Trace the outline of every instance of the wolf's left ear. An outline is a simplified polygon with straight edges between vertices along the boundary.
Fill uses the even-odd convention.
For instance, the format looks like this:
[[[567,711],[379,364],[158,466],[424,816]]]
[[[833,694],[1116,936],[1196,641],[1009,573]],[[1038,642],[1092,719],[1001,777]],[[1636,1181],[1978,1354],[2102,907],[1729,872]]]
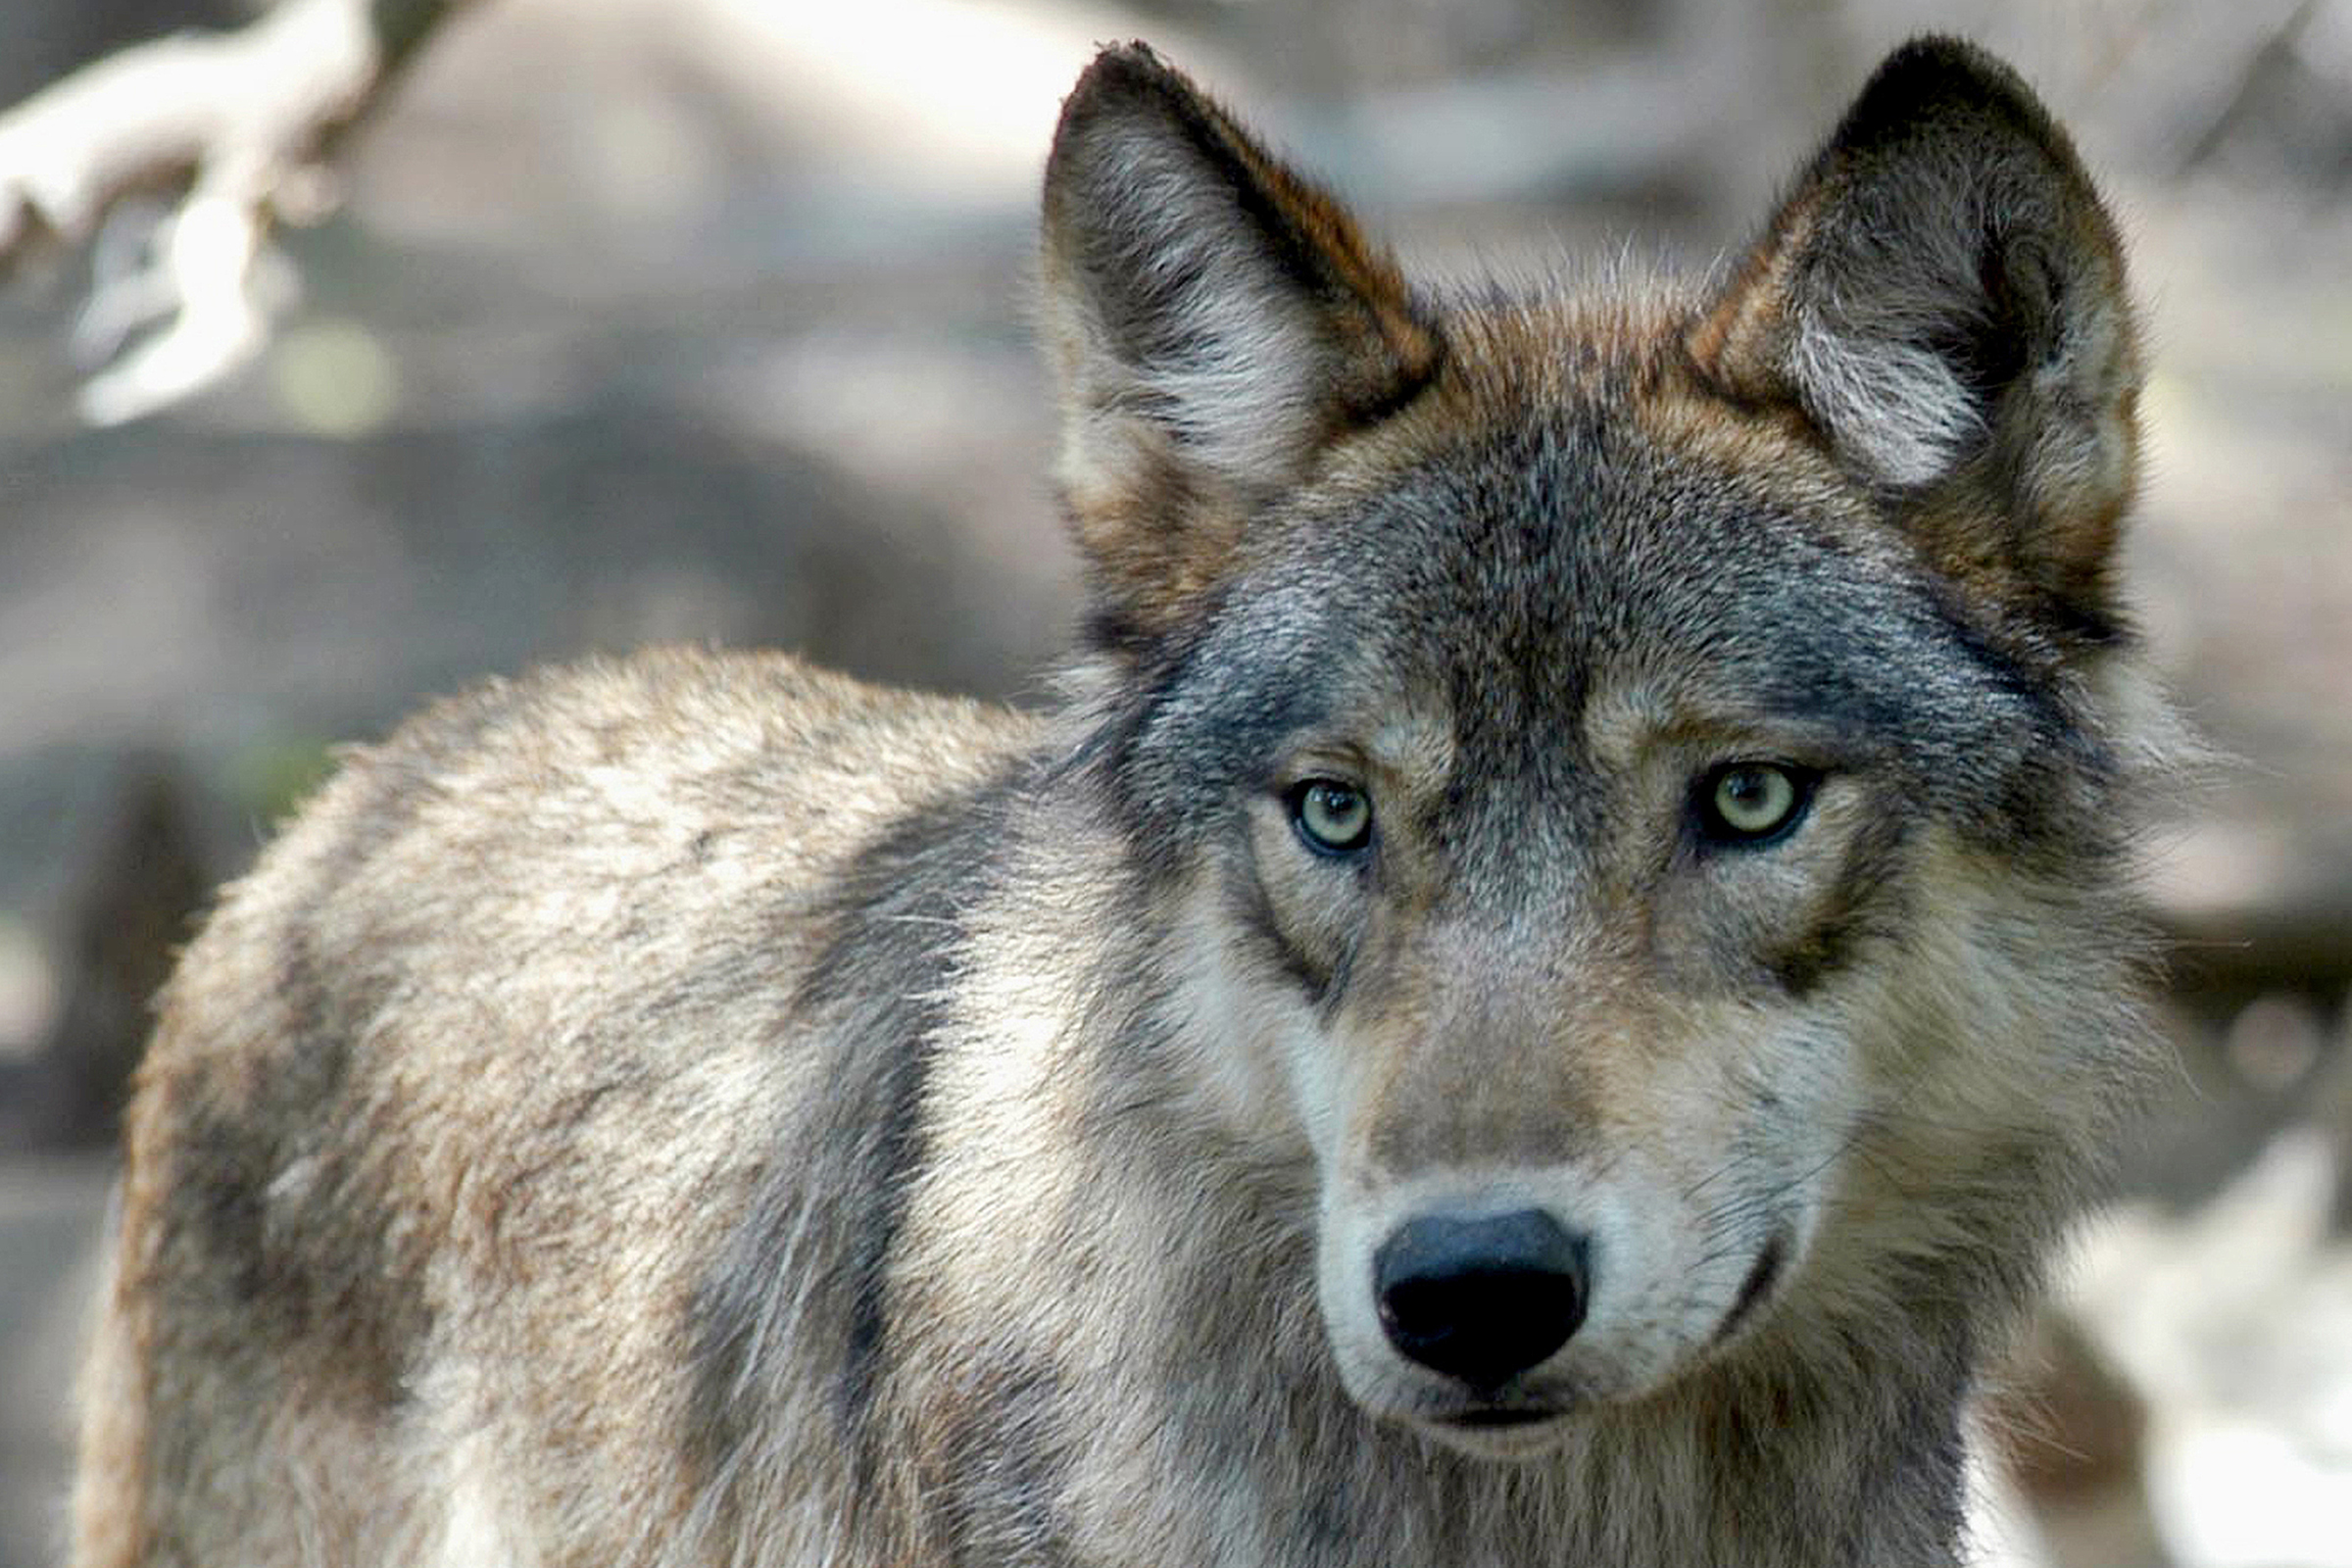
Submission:
[[[1850,471],[1890,492],[1934,503],[1914,509],[1931,550],[1955,569],[2001,571],[2098,622],[2108,610],[2107,568],[2133,480],[2138,362],[2117,234],[2068,138],[2013,71],[1967,43],[1928,37],[1887,58],[1687,342],[1704,376],[1737,402],[1795,406]]]
[[[1063,395],[1062,493],[1094,580],[1100,630],[1114,641],[1162,629],[1224,573],[1245,519],[1342,431],[1399,406],[1434,373],[1441,347],[1390,255],[1369,243],[1335,200],[1269,155],[1221,109],[1141,44],[1103,50],[1066,99],[1044,181],[1043,323]]]

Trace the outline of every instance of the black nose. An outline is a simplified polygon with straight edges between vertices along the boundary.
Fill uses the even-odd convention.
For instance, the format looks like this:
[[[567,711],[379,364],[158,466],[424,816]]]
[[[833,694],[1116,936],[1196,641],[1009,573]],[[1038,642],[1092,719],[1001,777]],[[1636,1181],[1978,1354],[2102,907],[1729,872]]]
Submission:
[[[1479,1388],[1490,1390],[1545,1360],[1574,1335],[1585,1315],[1588,1288],[1587,1245],[1541,1209],[1529,1208],[1491,1217],[1428,1215],[1405,1222],[1380,1247],[1374,1261],[1374,1285],[1384,1331],[1403,1356]]]

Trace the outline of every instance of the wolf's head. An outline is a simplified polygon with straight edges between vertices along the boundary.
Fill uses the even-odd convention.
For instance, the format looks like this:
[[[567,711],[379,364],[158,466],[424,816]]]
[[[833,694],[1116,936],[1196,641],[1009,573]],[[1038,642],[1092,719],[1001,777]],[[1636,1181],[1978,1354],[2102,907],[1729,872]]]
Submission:
[[[1584,1405],[1647,1397],[1697,1364],[1930,1307],[1962,1339],[2013,1303],[2132,1054],[2131,939],[2117,932],[2118,805],[2142,768],[2111,561],[2132,479],[2137,363],[2114,231],[2066,138],[2011,72],[1965,45],[1926,40],[1888,59],[1739,266],[1703,289],[1420,291],[1340,208],[1143,47],[1105,51],[1068,98],[1046,181],[1045,318],[1067,408],[1060,482],[1092,577],[1089,701],[1135,863],[1182,934],[1179,1006],[1210,1044],[1230,1124],[1315,1170],[1319,1303],[1343,1379],[1360,1404],[1481,1453],[1536,1452]]]

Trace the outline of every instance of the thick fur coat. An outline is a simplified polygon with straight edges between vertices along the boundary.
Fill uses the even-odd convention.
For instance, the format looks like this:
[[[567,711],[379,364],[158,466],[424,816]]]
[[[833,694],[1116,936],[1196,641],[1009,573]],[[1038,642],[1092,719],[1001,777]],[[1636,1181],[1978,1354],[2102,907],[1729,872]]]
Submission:
[[[1412,286],[1341,208],[1145,48],[1105,50],[1068,98],[1045,181],[1044,325],[1066,404],[1061,491],[1089,571],[1090,614],[1054,708],[1034,714],[868,689],[778,657],[666,653],[539,674],[442,704],[349,761],[206,922],[170,989],[130,1118],[122,1238],[87,1385],[79,1565],[933,1565],[1931,1568],[1963,1560],[1964,1409],[2139,1073],[2142,941],[2119,914],[2130,826],[2168,744],[2111,577],[2132,473],[2137,359],[2114,229],[2064,135],[2011,72],[1965,45],[1928,39],[1888,59],[1740,262],[1713,280],[1584,290]]]

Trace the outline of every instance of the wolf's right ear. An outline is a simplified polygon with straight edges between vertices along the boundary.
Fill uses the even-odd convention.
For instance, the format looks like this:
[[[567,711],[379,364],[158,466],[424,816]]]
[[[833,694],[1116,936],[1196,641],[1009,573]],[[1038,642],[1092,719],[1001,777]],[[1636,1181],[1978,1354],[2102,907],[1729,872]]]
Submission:
[[[1434,373],[1442,345],[1390,256],[1369,243],[1336,200],[1270,156],[1225,112],[1139,43],[1102,51],[1066,99],[1045,177],[1042,314],[1064,406],[1059,486],[1094,582],[1099,633],[1113,643],[1150,636],[1180,619],[1185,607],[1222,579],[1244,523],[1267,496],[1299,477],[1315,454],[1342,430],[1398,407]]]

